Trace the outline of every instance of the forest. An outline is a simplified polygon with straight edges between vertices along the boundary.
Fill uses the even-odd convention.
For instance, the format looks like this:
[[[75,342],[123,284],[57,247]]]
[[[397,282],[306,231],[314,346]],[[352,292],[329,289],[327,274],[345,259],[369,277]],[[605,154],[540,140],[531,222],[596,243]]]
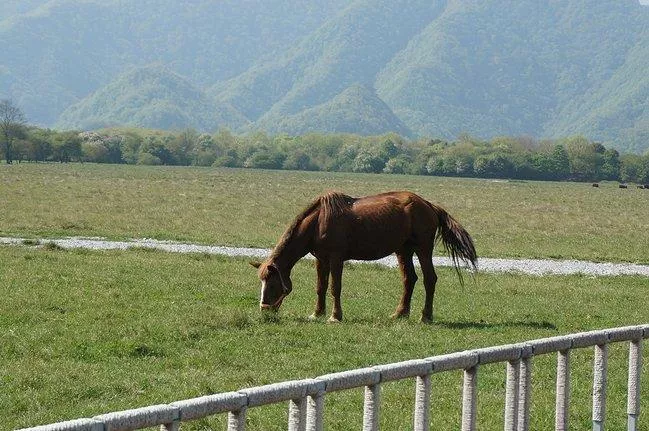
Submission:
[[[530,180],[585,181],[593,182],[601,180],[649,184],[649,154],[622,153],[579,135],[558,139],[537,140],[533,138],[504,136],[483,140],[464,134],[454,140],[434,139],[407,139],[393,133],[371,136],[313,133],[296,136],[284,134],[270,135],[264,132],[237,135],[224,128],[213,134],[200,133],[192,128],[174,132],[135,128],[104,129],[94,132],[60,131],[29,126],[12,142],[12,153],[9,158],[4,147],[2,155],[16,162],[75,162],[158,165],[233,167],[260,169],[306,170],[492,178]]]

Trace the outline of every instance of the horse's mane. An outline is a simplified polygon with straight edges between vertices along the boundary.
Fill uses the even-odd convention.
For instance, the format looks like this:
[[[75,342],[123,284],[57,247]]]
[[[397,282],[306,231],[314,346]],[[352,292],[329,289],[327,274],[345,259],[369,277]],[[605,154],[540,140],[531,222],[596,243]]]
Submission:
[[[331,219],[333,219],[347,212],[355,199],[349,196],[339,192],[328,192],[320,197],[323,220],[321,220],[321,224],[327,225]]]
[[[269,261],[271,261],[283,252],[289,242],[295,234],[303,220],[319,208],[323,211],[321,214],[323,218],[322,222],[326,222],[342,214],[347,211],[355,199],[340,192],[329,192],[320,196],[313,201],[296,217],[292,223],[286,230],[278,242],[270,256]]]

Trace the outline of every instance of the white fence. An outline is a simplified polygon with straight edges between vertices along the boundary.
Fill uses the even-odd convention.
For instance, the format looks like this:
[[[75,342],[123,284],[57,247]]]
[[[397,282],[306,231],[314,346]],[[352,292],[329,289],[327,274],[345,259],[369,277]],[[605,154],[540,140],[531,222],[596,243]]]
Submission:
[[[462,405],[462,431],[476,430],[477,377],[482,364],[505,362],[507,371],[504,419],[506,431],[529,430],[531,363],[534,356],[551,353],[558,353],[557,365],[555,430],[566,430],[568,425],[570,353],[573,349],[594,347],[592,427],[596,431],[604,429],[607,376],[608,347],[610,343],[629,342],[627,421],[629,431],[636,430],[640,406],[640,377],[642,365],[642,340],[649,337],[649,324],[588,332],[535,340],[523,343],[485,348],[326,375],[311,379],[285,382],[196,398],[172,403],[106,414],[87,419],[82,419],[31,428],[31,431],[120,431],[160,426],[162,431],[178,430],[181,423],[221,413],[228,413],[228,431],[244,431],[247,409],[259,406],[288,402],[288,430],[293,431],[319,431],[323,429],[324,400],[327,393],[365,387],[363,430],[377,430],[379,422],[381,383],[405,379],[416,379],[413,429],[427,431],[430,427],[431,374],[454,370],[464,370]]]

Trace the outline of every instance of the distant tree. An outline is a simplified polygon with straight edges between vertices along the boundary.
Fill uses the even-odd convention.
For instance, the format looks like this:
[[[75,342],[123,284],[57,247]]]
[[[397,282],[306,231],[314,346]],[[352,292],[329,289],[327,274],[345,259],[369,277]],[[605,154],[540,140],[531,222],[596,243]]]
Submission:
[[[121,147],[122,136],[108,136],[94,132],[84,132],[80,134],[81,142],[82,160],[85,161],[99,163],[123,163]]]
[[[639,179],[642,171],[643,165],[643,157],[636,154],[626,154],[620,157],[620,180],[624,182],[637,182]]]
[[[217,158],[211,166],[218,167],[241,167],[241,162],[238,155],[237,151],[234,149],[227,149],[225,153]]]
[[[105,146],[104,147],[100,141],[85,141],[81,143],[82,155],[82,160],[86,162],[102,163],[106,163],[108,159],[108,151]]]
[[[409,172],[411,167],[411,162],[408,156],[402,154],[395,157],[391,158],[386,162],[383,172],[393,174],[405,174]]]
[[[191,155],[191,164],[197,166],[211,166],[220,155],[220,150],[211,135],[207,134],[201,134],[197,139]]]
[[[140,135],[131,131],[129,131],[120,135],[120,148],[121,156],[124,162],[128,164],[136,164],[138,161],[140,151],[140,147],[142,143],[143,139]]]
[[[570,161],[569,156],[564,146],[560,144],[556,144],[554,147],[550,156],[552,170],[551,171],[554,179],[562,180],[567,179],[570,173]]]
[[[170,139],[155,137],[157,136],[147,136],[141,144],[137,162],[139,164],[153,164],[174,165],[174,160],[172,154],[165,144]]]
[[[353,169],[355,159],[359,153],[358,145],[350,143],[347,143],[342,146],[335,158],[330,164],[324,168],[329,171],[334,171],[351,172]]]
[[[494,153],[478,156],[475,161],[474,166],[474,170],[476,174],[481,177],[494,178],[511,178],[514,171],[514,165],[509,155],[500,151]]]
[[[568,153],[570,165],[570,174],[573,179],[580,181],[587,181],[597,179],[598,151],[600,146],[593,146],[584,136],[574,136],[564,140],[567,153]]]
[[[294,170],[312,171],[318,169],[318,166],[314,164],[308,154],[301,150],[293,150],[286,158],[283,164],[283,169]]]
[[[643,156],[641,160],[640,167],[637,178],[637,182],[640,183],[645,184],[649,184],[649,154],[647,154]]]
[[[53,132],[49,130],[34,127],[27,131],[27,139],[28,145],[27,149],[26,160],[33,161],[44,161],[51,157],[52,153],[52,148]]]
[[[63,162],[81,161],[82,152],[81,145],[81,138],[78,132],[72,131],[56,133],[52,142],[52,157],[54,161]]]
[[[352,169],[354,172],[377,173],[381,172],[385,166],[385,162],[382,158],[377,155],[372,151],[368,149],[362,149],[357,155],[354,160],[352,164]]]
[[[22,133],[26,120],[24,115],[20,108],[15,105],[10,99],[0,100],[0,134],[2,135],[3,141],[4,156],[7,164],[11,164],[13,160],[13,141]]]
[[[376,156],[383,160],[384,163],[391,158],[396,157],[399,153],[399,149],[395,143],[391,139],[387,139],[377,145],[376,145],[373,151]]]
[[[473,142],[465,140],[447,149],[448,156],[444,163],[445,167],[444,168],[449,175],[466,176],[472,176],[474,161],[476,154],[476,148]]]
[[[600,168],[600,175],[602,179],[609,180],[618,180],[620,173],[620,164],[619,153],[614,149],[606,149],[602,155],[602,164]]]
[[[191,161],[190,158],[195,149],[199,136],[195,129],[187,128],[168,142],[167,147],[175,164],[182,165],[189,165]]]
[[[281,169],[286,156],[278,152],[273,151],[267,148],[263,147],[257,151],[250,155],[244,162],[243,166],[247,168],[268,169]]]

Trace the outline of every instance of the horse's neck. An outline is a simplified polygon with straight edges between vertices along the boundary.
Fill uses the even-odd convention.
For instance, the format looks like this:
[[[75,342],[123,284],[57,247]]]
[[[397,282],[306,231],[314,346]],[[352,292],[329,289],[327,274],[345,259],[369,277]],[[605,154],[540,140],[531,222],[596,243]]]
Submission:
[[[310,225],[315,222],[311,219],[306,219],[302,221],[301,226],[297,228],[291,236],[284,241],[279,250],[273,253],[273,261],[277,263],[280,267],[290,270],[300,259],[310,252],[309,248],[310,240],[309,236],[311,232]]]

